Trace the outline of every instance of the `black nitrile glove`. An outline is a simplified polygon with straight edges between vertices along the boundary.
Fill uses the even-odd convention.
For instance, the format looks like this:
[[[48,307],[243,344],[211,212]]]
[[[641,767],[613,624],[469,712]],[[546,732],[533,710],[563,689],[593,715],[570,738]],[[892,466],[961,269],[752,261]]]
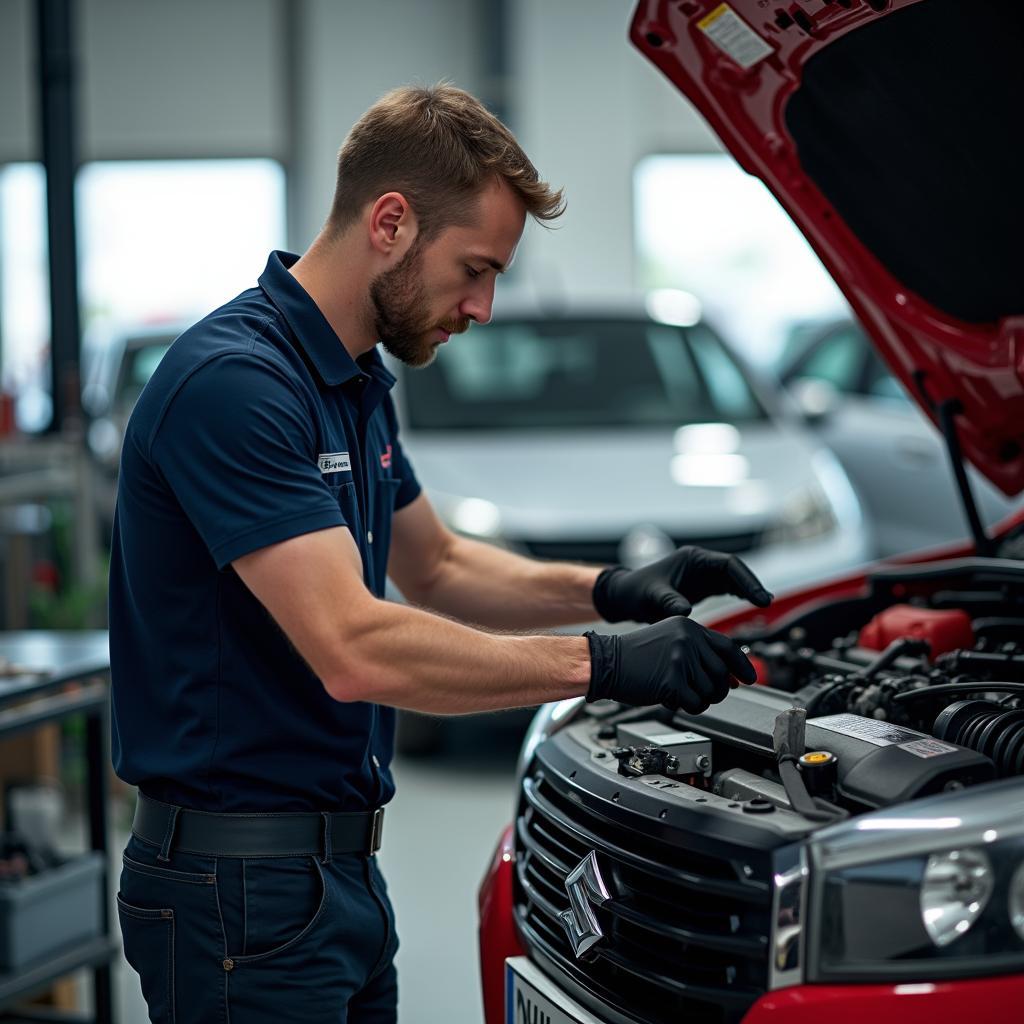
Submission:
[[[607,622],[631,621],[654,623],[673,615],[689,615],[693,604],[715,594],[731,594],[749,601],[759,607],[767,607],[773,597],[739,557],[692,546],[683,546],[673,553],[645,567],[633,570],[615,565],[599,573],[593,589],[593,602],[599,615]]]
[[[680,708],[691,714],[699,714],[728,695],[733,676],[746,683],[754,683],[756,671],[736,642],[685,617],[673,617],[620,636],[587,632],[591,658],[591,680],[586,698],[588,702],[609,698],[633,706],[662,704],[673,710]]]

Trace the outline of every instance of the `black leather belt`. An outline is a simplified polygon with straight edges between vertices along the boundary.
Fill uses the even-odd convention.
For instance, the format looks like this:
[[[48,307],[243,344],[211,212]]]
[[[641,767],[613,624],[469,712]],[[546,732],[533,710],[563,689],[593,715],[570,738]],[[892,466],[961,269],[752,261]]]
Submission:
[[[384,807],[364,812],[217,813],[186,809],[154,800],[139,792],[132,831],[139,838],[160,847],[159,860],[169,860],[171,850],[210,856],[259,857],[316,855],[328,862],[333,855],[352,853],[375,854],[381,847]]]

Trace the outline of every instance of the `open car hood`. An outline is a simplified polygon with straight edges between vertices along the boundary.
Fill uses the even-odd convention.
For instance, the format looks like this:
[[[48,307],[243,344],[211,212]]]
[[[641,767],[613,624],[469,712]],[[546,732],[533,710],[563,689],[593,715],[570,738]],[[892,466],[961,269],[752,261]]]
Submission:
[[[744,169],[762,179],[809,240],[860,318],[888,365],[933,421],[952,415],[964,456],[1011,497],[1024,489],[1024,58],[1024,4],[1009,0],[640,0],[632,22],[631,39],[697,107]]]

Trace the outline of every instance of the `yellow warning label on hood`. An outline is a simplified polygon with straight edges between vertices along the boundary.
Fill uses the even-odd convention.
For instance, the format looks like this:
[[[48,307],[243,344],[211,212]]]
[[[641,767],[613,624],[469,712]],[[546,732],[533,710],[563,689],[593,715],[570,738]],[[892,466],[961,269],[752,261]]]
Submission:
[[[728,3],[723,3],[696,23],[699,29],[704,32],[713,43],[744,69],[750,68],[773,52],[773,48],[741,18],[736,14]]]

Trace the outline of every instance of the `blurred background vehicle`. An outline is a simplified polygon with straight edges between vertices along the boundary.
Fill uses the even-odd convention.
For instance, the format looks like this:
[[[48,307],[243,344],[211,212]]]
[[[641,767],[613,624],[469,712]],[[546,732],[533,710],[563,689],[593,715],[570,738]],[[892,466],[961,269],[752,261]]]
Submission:
[[[106,330],[90,339],[83,349],[83,407],[90,417],[86,443],[100,468],[96,488],[101,526],[108,533],[112,524],[119,462],[124,434],[130,414],[139,396],[173,341],[185,326],[157,325],[149,328],[137,327],[119,331]]]
[[[405,444],[438,512],[454,530],[536,557],[600,564],[642,565],[689,543],[741,554],[772,588],[786,586],[861,562],[872,554],[855,495],[831,455],[749,370],[701,315],[698,300],[684,292],[660,290],[632,302],[578,305],[550,315],[509,304],[492,321],[446,343],[430,367],[409,371],[399,365],[397,397]]]
[[[880,558],[963,538],[968,531],[945,445],[938,431],[910,399],[882,361],[857,322],[852,317],[795,325],[777,373],[822,441],[835,453],[862,501]],[[1008,499],[976,470],[968,466],[968,474],[983,523],[990,526],[1010,514],[1021,502]]]

